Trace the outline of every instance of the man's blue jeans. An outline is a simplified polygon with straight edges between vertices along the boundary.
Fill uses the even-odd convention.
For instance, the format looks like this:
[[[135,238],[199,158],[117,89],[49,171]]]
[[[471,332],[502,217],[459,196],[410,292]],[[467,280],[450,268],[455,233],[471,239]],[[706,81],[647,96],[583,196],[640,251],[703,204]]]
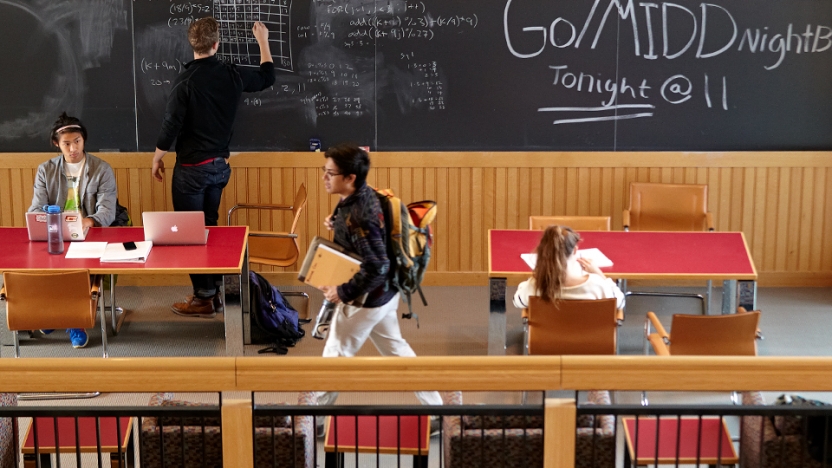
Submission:
[[[205,215],[205,226],[217,226],[219,217],[218,210],[220,205],[222,193],[230,178],[231,169],[226,159],[222,158],[216,158],[209,163],[196,166],[185,166],[178,164],[174,167],[171,190],[173,206],[175,211],[203,211]],[[204,299],[213,297],[217,292],[217,283],[222,279],[221,275],[204,274],[200,275],[192,274],[191,279],[195,296]]]

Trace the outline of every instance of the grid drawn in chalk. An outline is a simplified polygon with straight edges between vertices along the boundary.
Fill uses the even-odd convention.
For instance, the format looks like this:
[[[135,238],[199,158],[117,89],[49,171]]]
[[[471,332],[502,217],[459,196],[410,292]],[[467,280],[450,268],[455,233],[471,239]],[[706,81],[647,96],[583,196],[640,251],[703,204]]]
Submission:
[[[258,46],[251,30],[255,21],[262,21],[269,30],[269,43],[275,68],[293,72],[290,34],[291,28],[291,0],[213,0],[213,15],[220,25],[220,46],[216,55],[219,60],[241,66],[259,67],[260,59]]]

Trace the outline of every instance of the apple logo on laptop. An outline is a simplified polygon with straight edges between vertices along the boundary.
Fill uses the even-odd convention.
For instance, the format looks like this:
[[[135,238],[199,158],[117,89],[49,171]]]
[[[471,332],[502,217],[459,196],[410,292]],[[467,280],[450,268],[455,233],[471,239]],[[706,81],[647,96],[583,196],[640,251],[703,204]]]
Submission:
[[[174,224],[171,228],[171,231],[175,233],[178,232],[178,227],[175,225]]]

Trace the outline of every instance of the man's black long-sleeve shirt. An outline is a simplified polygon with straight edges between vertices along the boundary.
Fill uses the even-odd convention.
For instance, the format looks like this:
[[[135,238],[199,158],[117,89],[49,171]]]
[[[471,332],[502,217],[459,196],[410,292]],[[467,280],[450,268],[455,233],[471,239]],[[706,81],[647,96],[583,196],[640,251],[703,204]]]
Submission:
[[[233,124],[242,92],[255,92],[263,90],[274,84],[274,65],[270,62],[261,64],[259,70],[250,70],[221,62],[214,56],[193,60],[184,65],[185,69],[176,79],[168,99],[163,123],[156,147],[167,152],[176,138],[177,163],[194,164],[217,157],[228,157]]]

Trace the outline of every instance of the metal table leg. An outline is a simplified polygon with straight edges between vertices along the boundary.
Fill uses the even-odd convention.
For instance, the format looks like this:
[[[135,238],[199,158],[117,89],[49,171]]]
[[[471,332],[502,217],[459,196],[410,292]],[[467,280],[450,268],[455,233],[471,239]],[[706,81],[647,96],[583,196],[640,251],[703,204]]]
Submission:
[[[250,307],[249,305],[248,256],[248,247],[246,246],[244,251],[240,279],[240,301],[239,305],[232,306],[226,302],[223,316],[225,332],[226,352],[226,356],[242,356],[244,353],[244,342]],[[224,284],[223,286],[223,300],[224,298]],[[230,333],[233,329],[237,333]]]
[[[116,306],[115,283],[115,275],[111,274],[109,284],[110,306],[105,308],[110,311],[111,323],[111,329],[114,336],[118,335],[118,333],[122,325],[126,315],[124,309]]]
[[[489,324],[488,347],[488,355],[506,355],[506,307],[505,303],[506,297],[506,278],[489,278]]]
[[[721,312],[723,315],[735,313],[737,308],[737,280],[725,280],[723,283],[722,308]]]

